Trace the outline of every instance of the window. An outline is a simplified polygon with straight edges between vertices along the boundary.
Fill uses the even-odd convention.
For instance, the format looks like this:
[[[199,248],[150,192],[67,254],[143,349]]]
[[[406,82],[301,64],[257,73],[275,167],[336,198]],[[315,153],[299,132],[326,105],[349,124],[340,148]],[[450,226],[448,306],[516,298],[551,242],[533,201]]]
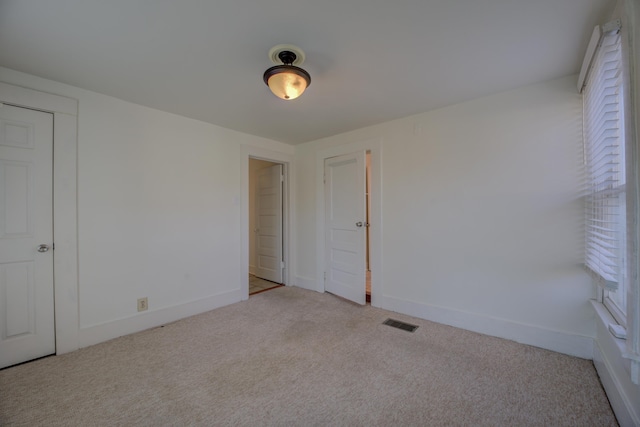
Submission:
[[[603,288],[603,301],[620,324],[626,325],[626,201],[624,118],[624,96],[620,29],[618,21],[604,26],[604,33],[599,38],[599,44],[595,52],[583,91],[584,119],[584,141],[586,176],[585,215],[585,264],[598,284]]]

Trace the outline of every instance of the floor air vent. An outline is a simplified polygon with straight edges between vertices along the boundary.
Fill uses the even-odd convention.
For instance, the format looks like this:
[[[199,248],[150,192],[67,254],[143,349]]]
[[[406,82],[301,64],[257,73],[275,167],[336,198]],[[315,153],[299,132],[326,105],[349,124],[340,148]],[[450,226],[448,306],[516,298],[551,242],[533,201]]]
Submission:
[[[384,324],[396,328],[410,332],[414,332],[418,327],[419,326],[409,324],[404,322],[389,318],[382,323]]]

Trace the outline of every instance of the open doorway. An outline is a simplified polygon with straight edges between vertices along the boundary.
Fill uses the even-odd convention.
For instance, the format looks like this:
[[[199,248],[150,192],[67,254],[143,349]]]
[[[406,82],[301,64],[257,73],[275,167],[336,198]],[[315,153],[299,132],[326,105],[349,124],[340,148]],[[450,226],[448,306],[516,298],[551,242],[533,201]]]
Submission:
[[[292,208],[295,204],[295,194],[291,189],[290,177],[294,175],[293,154],[246,145],[242,147],[241,184],[241,198],[232,197],[233,203],[237,203],[242,207],[240,211],[241,235],[241,247],[240,280],[239,295],[242,300],[247,300],[249,296],[249,277],[250,235],[254,232],[249,227],[250,210],[249,205],[250,200],[249,193],[252,187],[249,182],[249,164],[252,159],[262,160],[282,165],[284,177],[283,188],[283,243],[282,247],[284,262],[282,285],[292,285],[295,281],[290,266],[295,265],[295,243],[292,237],[291,223],[292,213]],[[373,287],[375,290],[375,278]]]
[[[260,293],[283,285],[284,281],[285,256],[284,231],[284,199],[285,194],[284,177],[284,164],[249,157],[249,198],[248,202],[249,232],[249,264],[248,268],[249,276],[249,295]]]
[[[371,151],[367,149],[365,159],[365,205],[366,227],[365,233],[366,237],[365,243],[366,263],[366,302],[371,304],[371,258],[370,254],[371,250],[370,246],[371,238],[370,232],[371,214]]]

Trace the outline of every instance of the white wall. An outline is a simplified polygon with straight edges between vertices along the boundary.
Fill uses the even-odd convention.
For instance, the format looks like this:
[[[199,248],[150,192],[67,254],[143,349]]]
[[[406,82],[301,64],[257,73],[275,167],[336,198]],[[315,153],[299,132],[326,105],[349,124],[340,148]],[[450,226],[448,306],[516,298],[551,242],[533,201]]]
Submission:
[[[575,89],[576,76],[565,78],[527,87],[305,144],[296,147],[298,282],[307,286],[317,280],[315,220],[316,215],[316,158],[319,151],[335,146],[369,140],[382,139],[382,205],[382,224],[371,224],[382,229],[382,266],[372,265],[373,274],[381,274],[381,293],[376,300],[383,307],[584,357],[591,357],[595,317],[588,301],[595,296],[593,286],[578,265],[582,241],[580,231],[581,204],[577,200],[580,181],[581,141],[581,98]]]
[[[241,210],[249,208],[241,205],[242,146],[253,146],[272,151],[293,154],[293,147],[283,144],[137,105],[99,94],[0,67],[0,81],[79,99],[78,147],[79,346],[83,346],[241,300]],[[149,312],[137,313],[136,299],[148,296]]]

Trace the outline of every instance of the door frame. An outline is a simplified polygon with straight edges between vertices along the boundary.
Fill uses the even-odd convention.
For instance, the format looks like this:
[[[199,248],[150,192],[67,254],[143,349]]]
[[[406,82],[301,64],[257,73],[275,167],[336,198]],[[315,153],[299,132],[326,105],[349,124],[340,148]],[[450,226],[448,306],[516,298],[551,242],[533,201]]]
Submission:
[[[241,180],[242,193],[241,200],[241,264],[240,291],[242,300],[247,300],[249,296],[249,178],[249,162],[250,158],[278,163],[283,165],[284,182],[283,189],[283,258],[285,265],[283,273],[283,284],[289,286],[294,284],[295,247],[292,230],[294,221],[293,210],[295,203],[294,183],[289,177],[294,176],[293,155],[246,145],[242,145]]]
[[[54,270],[53,274],[54,290],[54,310],[56,354],[66,353],[78,349],[79,315],[78,282],[77,200],[77,127],[78,101],[70,98],[12,85],[0,81],[0,103],[47,112],[53,114],[53,217],[54,249]]]
[[[383,141],[381,137],[351,142],[343,145],[316,151],[316,291],[325,293],[325,283],[324,279],[325,267],[325,237],[326,229],[325,218],[324,169],[325,159],[359,151],[369,151],[371,155],[371,216],[370,239],[369,243],[370,251],[371,285],[371,306],[380,307],[382,302],[382,268],[383,250],[382,237],[383,233],[382,210],[382,146]]]

